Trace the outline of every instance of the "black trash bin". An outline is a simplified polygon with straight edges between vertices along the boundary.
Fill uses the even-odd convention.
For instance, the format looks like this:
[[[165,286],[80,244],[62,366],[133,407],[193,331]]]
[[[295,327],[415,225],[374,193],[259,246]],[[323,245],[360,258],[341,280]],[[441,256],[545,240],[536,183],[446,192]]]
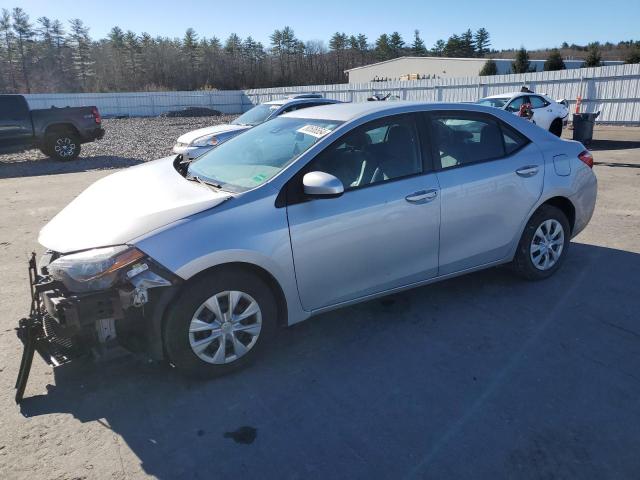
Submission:
[[[599,116],[600,112],[594,113],[585,113],[573,114],[573,139],[585,144],[591,143],[593,139],[593,131],[596,118]]]

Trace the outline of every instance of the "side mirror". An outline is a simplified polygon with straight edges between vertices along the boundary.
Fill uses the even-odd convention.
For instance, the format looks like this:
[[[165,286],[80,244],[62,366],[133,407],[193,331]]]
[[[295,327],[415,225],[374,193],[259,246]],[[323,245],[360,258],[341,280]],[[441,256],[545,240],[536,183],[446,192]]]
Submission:
[[[325,172],[315,171],[304,175],[303,179],[304,193],[308,195],[317,196],[340,196],[344,191],[344,187],[341,181],[336,177]]]

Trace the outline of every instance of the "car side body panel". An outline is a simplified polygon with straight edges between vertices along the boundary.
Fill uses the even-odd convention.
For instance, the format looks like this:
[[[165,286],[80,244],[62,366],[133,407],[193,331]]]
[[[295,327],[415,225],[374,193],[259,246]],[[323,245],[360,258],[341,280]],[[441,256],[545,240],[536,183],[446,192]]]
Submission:
[[[185,281],[210,268],[232,263],[243,263],[253,265],[264,270],[274,278],[284,294],[287,304],[288,316],[287,323],[291,324],[307,318],[310,314],[302,309],[297,290],[285,208],[274,207],[277,192],[266,186],[229,200],[215,208],[194,215],[136,239],[132,243]]]
[[[381,110],[368,110],[362,106],[352,106],[361,109],[363,113],[347,121],[323,138],[268,182],[252,190],[237,195],[217,207],[198,213],[137,238],[132,243],[182,278],[187,280],[210,268],[231,263],[247,263],[263,269],[273,277],[280,287],[287,303],[287,324],[294,324],[318,313],[469,272],[508,262],[512,259],[525,224],[536,209],[547,200],[556,196],[568,197],[576,207],[576,224],[575,233],[585,226],[593,211],[596,187],[595,176],[577,157],[581,146],[576,142],[565,142],[525,120],[499,109],[457,104],[410,104],[395,102]],[[316,299],[304,308],[298,287],[305,279],[297,278],[290,237],[290,227],[286,209],[275,205],[280,191],[293,176],[322,150],[346,132],[366,122],[394,114],[435,110],[462,110],[467,109],[492,114],[515,127],[533,142],[526,154],[537,158],[542,170],[539,174],[543,180],[528,192],[530,205],[519,210],[511,239],[499,241],[493,249],[488,247],[488,239],[482,243],[490,252],[479,252],[473,261],[462,260],[457,264],[439,272],[438,276],[407,277],[405,284],[389,282],[376,291],[363,289],[350,296],[337,296],[329,303]],[[565,153],[570,159],[571,175],[562,176],[556,174],[551,153]],[[322,106],[285,115],[307,118],[322,117]],[[512,190],[517,187],[511,179],[493,186],[484,184],[483,188],[504,188]],[[479,190],[471,201],[481,201]],[[462,186],[458,190],[473,190],[472,186]],[[448,195],[454,195],[455,191],[451,190]]]

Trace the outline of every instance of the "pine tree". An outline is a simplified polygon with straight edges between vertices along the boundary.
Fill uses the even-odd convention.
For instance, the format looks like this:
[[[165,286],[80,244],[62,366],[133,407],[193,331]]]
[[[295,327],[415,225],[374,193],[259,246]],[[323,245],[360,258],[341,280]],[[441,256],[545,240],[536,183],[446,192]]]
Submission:
[[[22,72],[27,94],[31,92],[30,81],[30,70],[32,58],[32,44],[35,33],[32,26],[29,22],[29,17],[21,8],[17,7],[12,10],[13,24],[13,28],[16,40],[17,47],[21,62]]]
[[[393,58],[402,56],[405,43],[402,38],[400,34],[396,31],[389,36],[389,45]]]
[[[631,50],[629,54],[625,57],[625,63],[629,64],[640,63],[640,46],[636,46],[633,50]]]
[[[512,64],[512,72],[515,74],[528,73],[531,71],[531,67],[528,53],[526,49],[523,47],[517,51],[516,55],[515,60]]]
[[[597,67],[602,66],[599,45],[597,42],[595,42],[588,45],[588,54],[585,60],[584,67]]]
[[[389,41],[389,36],[386,34],[381,34],[378,38],[375,43],[375,47],[374,51],[376,59],[380,61],[387,60],[393,58],[393,53]]]
[[[425,46],[424,41],[421,39],[419,30],[415,29],[414,32],[414,40],[411,49],[412,55],[417,56],[427,56],[427,50]]]
[[[498,73],[497,66],[496,62],[492,59],[488,59],[479,73],[480,76],[488,76],[497,75]]]
[[[93,74],[92,68],[93,62],[90,55],[91,41],[88,34],[89,29],[83,23],[80,19],[72,19],[70,22],[70,42],[72,46],[74,65],[79,74],[83,90],[87,91],[88,80]]]
[[[450,36],[443,50],[443,56],[448,57],[464,57],[463,50],[464,50],[462,40],[457,34],[452,34],[454,35]]]
[[[490,40],[490,36],[488,31],[484,28],[481,28],[476,31],[474,39],[476,54],[478,57],[482,57],[489,52]]]
[[[543,67],[544,71],[554,71],[567,69],[564,63],[561,55],[558,49],[554,47],[551,51],[548,57],[545,62]]]
[[[433,54],[436,56],[440,57],[444,55],[444,51],[446,47],[444,40],[440,39],[438,40],[437,40],[432,49]]]
[[[476,56],[475,46],[473,36],[471,29],[469,29],[461,35],[460,40],[461,52],[461,56],[465,58],[471,58]]]
[[[6,51],[5,56],[6,71],[8,71],[13,91],[17,93],[18,89],[14,66],[14,58],[15,38],[13,34],[10,13],[7,9],[2,9],[2,14],[0,17],[0,33],[2,34],[5,51]]]

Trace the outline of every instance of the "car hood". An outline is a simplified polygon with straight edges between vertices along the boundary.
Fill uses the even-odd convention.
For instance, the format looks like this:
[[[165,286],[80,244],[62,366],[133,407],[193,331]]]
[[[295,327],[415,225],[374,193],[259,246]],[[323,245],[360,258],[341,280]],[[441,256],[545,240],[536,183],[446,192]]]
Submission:
[[[40,232],[38,242],[48,249],[62,253],[66,253],[93,248],[127,243],[142,235],[175,221],[216,206],[232,196],[228,193],[214,191],[202,184],[186,180],[173,167],[174,157],[168,157],[124,170],[100,179],[85,190],[52,219]]]
[[[188,132],[184,134],[177,139],[178,143],[188,144],[200,137],[207,135],[221,134],[226,134],[235,132],[239,133],[242,131],[250,129],[251,127],[247,125],[222,124],[203,128]]]

